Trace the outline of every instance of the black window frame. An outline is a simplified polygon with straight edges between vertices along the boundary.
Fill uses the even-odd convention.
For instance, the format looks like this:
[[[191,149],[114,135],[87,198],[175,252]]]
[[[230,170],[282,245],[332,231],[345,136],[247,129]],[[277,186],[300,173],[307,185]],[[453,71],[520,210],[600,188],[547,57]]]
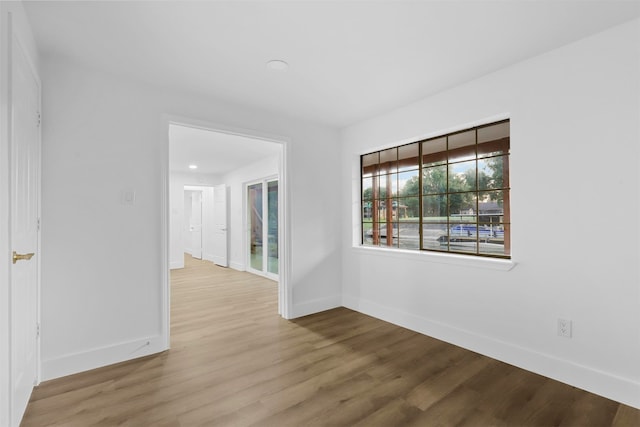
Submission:
[[[360,155],[360,244],[366,247],[400,248],[428,252],[448,253],[484,257],[511,259],[511,229],[509,164],[510,154],[510,119],[505,119]],[[417,193],[400,193],[401,174],[412,180],[415,187],[417,177]],[[419,237],[416,245],[414,235],[402,231],[417,228]],[[401,215],[407,217],[407,209],[418,216],[402,220]],[[466,169],[464,179],[461,172],[454,172],[456,167]],[[443,188],[442,171],[446,174]],[[365,187],[371,189],[365,197]],[[440,179],[432,178],[440,173]],[[486,174],[491,169],[494,175]],[[442,234],[433,241],[433,236]],[[442,200],[446,203],[443,211]],[[371,242],[366,241],[370,234]]]

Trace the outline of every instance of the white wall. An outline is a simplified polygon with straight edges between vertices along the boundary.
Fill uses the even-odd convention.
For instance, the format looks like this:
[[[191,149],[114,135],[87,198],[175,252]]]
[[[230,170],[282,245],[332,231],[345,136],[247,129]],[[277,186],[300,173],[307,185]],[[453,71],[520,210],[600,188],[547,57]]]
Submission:
[[[244,185],[248,182],[279,175],[279,156],[273,156],[243,167],[225,175],[223,180],[229,189],[228,195],[229,217],[228,227],[229,241],[229,267],[242,271],[246,270],[247,252],[247,231],[244,223],[245,215],[243,209],[245,204]]]
[[[639,223],[640,57],[640,21],[636,20],[343,130],[342,171],[342,218],[357,218],[358,200],[358,155],[388,145],[411,141],[503,115],[511,118],[511,204],[513,261],[518,264],[511,271],[501,271],[496,263],[471,264],[428,255],[390,257],[384,252],[353,247],[352,233],[359,224],[350,220],[343,222],[343,305],[640,408],[640,363]],[[573,320],[573,337],[568,339],[557,336],[557,318]],[[552,234],[540,230],[556,230]]]
[[[170,211],[169,215],[170,229],[170,269],[184,268],[184,254],[186,246],[184,231],[184,224],[189,219],[185,215],[185,186],[213,186],[222,183],[222,178],[216,175],[208,174],[187,174],[175,172],[170,172],[170,193],[169,197]]]
[[[38,54],[33,36],[21,3],[17,2],[0,2],[0,426],[10,425],[10,402],[9,395],[10,385],[9,381],[11,341],[9,327],[11,266],[10,262],[12,249],[10,227],[10,155],[9,151],[10,141],[9,127],[10,119],[10,103],[9,88],[11,83],[9,79],[10,61],[10,43],[14,36],[19,39],[26,53],[32,61],[37,73],[41,74]]]
[[[338,132],[332,129],[194,95],[182,94],[113,76],[56,58],[46,58],[43,62],[43,108],[47,119],[43,125],[43,190],[42,325],[43,376],[48,379],[163,350],[160,336],[163,326],[161,316],[163,246],[161,241],[163,180],[161,166],[168,149],[168,127],[164,115],[180,116],[219,124],[227,128],[249,129],[261,134],[280,135],[289,140],[287,155],[291,206],[289,214],[292,260],[288,283],[292,290],[292,312],[297,315],[340,305],[340,240],[336,233],[326,233],[339,227],[338,207],[331,204],[339,181],[337,174],[325,174],[338,145]],[[136,189],[136,205],[130,206],[120,204],[120,193],[125,188]],[[320,175],[326,186],[317,188],[313,185]]]

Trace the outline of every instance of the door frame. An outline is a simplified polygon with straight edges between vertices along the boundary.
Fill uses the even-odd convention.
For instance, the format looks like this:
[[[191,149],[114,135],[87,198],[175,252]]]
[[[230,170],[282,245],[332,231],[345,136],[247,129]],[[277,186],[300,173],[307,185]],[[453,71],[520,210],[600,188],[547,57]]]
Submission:
[[[161,335],[165,350],[170,348],[170,238],[169,230],[170,222],[170,199],[169,144],[169,125],[175,125],[188,126],[214,132],[250,138],[267,142],[280,144],[281,148],[279,158],[279,171],[278,175],[279,187],[278,201],[279,207],[279,233],[280,266],[278,286],[278,314],[286,319],[292,319],[292,290],[289,283],[290,273],[290,249],[291,245],[290,220],[290,187],[288,183],[291,142],[289,137],[271,134],[251,129],[234,127],[206,121],[180,116],[164,114],[163,118],[164,134],[161,164],[161,192],[160,196],[161,210],[161,281],[162,291],[160,305],[162,324]]]
[[[267,213],[264,206],[268,206],[268,182],[278,181],[278,193],[280,191],[278,175],[270,175],[266,177],[254,179],[243,183],[243,217],[244,247],[243,249],[245,261],[245,270],[250,273],[262,276],[275,281],[279,281],[279,274],[270,273],[267,266],[263,265],[264,271],[257,270],[251,267],[251,258],[250,253],[251,237],[249,219],[249,205],[247,200],[249,187],[256,184],[261,184],[263,191],[262,201],[263,215],[263,219]],[[268,239],[264,239],[265,232],[268,228],[263,222],[263,263],[265,258],[268,258]],[[278,258],[280,262],[280,245],[278,241]],[[278,203],[280,203],[280,196],[278,195]],[[279,262],[278,273],[280,270],[280,264]],[[277,225],[280,226],[280,221]]]

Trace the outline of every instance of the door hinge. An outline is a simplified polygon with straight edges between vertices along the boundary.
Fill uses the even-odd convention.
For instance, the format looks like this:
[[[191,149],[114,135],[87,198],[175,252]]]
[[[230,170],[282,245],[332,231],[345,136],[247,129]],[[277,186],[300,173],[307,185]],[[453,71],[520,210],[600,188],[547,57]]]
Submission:
[[[40,336],[40,323],[37,323],[36,328],[36,337],[39,338]]]
[[[37,231],[40,231],[41,227],[41,219],[39,218],[37,218]]]
[[[41,114],[38,110],[37,115],[37,127],[40,127],[41,123]]]

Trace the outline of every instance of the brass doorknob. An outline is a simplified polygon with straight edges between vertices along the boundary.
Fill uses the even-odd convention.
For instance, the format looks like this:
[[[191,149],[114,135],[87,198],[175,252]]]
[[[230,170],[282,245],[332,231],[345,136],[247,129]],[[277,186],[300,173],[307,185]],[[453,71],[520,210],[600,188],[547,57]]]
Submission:
[[[34,255],[34,253],[23,254],[19,254],[15,252],[17,251],[13,251],[13,264],[17,264],[15,263],[19,260],[30,260]]]

